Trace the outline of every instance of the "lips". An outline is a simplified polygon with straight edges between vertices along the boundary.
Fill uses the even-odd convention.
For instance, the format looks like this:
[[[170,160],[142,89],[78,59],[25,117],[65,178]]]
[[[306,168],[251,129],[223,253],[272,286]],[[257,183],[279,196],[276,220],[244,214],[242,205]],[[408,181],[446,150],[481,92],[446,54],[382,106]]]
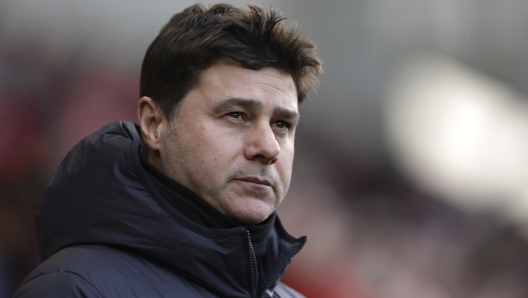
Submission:
[[[249,182],[262,185],[268,186],[272,186],[271,182],[269,180],[257,178],[258,177],[245,177],[241,178],[235,179],[238,180],[246,182]]]

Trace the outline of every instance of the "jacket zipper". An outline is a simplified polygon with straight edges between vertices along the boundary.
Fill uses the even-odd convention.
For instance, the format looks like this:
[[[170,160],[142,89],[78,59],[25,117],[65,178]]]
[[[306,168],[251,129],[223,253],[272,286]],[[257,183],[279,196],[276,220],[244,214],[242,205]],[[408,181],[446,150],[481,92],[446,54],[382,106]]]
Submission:
[[[252,297],[257,297],[257,296],[256,275],[254,251],[252,246],[250,232],[246,229],[247,234],[250,263],[251,286],[252,290]]]
[[[280,273],[284,271],[285,267],[290,263],[293,257],[301,251],[305,244],[306,244],[307,240],[308,239],[304,238],[303,241],[299,247],[283,262],[279,268],[275,273],[266,286],[261,296],[261,298],[265,298],[264,295],[266,293],[279,277]]]

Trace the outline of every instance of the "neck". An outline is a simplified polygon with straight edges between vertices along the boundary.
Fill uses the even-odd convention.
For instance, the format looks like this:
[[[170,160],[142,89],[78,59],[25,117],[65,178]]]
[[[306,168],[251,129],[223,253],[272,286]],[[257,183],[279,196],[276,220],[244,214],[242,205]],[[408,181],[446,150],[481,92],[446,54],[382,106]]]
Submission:
[[[145,146],[144,152],[143,155],[147,160],[147,161],[159,170],[163,172],[161,168],[160,156],[159,151],[155,151]]]

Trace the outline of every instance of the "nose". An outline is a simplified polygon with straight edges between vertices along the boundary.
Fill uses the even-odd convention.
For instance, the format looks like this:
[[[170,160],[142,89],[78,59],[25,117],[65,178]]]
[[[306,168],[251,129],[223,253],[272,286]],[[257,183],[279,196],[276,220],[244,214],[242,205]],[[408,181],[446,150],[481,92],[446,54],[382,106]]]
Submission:
[[[261,162],[262,164],[269,165],[273,164],[277,161],[280,151],[280,146],[272,129],[268,123],[257,125],[252,129],[248,130],[245,137],[246,139],[244,151],[245,157],[249,160],[253,160]]]

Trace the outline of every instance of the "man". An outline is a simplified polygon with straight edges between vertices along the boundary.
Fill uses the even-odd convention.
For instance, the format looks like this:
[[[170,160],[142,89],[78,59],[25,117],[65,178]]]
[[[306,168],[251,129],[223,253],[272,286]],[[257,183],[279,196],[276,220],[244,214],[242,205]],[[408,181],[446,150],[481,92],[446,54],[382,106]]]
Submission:
[[[273,9],[254,5],[244,10],[221,4],[208,8],[202,5],[195,5],[174,16],[162,29],[147,51],[142,68],[138,112],[139,124],[119,122],[107,126],[86,138],[70,151],[47,189],[37,219],[41,255],[45,261],[26,278],[16,291],[16,297],[299,297],[298,293],[279,282],[286,266],[305,244],[307,238],[296,239],[286,233],[274,212],[289,188],[294,151],[294,135],[299,120],[298,105],[314,85],[322,63],[315,55],[315,45],[284,24],[279,14]]]

